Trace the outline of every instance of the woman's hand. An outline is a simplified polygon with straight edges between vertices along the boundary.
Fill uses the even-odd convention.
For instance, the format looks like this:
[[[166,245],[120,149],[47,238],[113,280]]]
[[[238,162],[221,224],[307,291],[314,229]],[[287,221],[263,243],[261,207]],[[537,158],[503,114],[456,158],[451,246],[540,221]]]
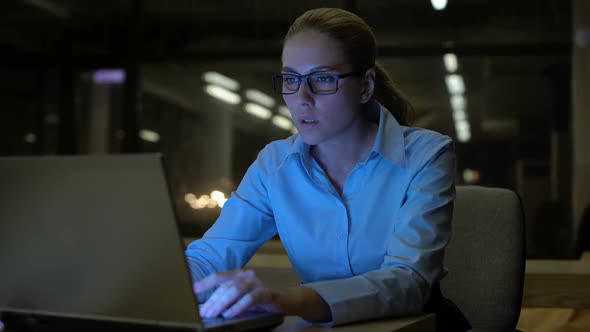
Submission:
[[[213,274],[195,283],[193,288],[196,293],[203,292],[215,287],[217,288],[207,301],[200,307],[200,313],[202,317],[215,317],[222,315],[225,317],[233,317],[249,309],[255,309],[270,312],[281,312],[279,300],[280,294],[272,291],[265,286],[256,275],[253,270],[236,270],[228,272]]]
[[[200,307],[200,316],[208,318],[220,316],[233,317],[249,309],[261,310],[268,312],[279,312],[285,315],[295,315],[312,322],[328,322],[332,320],[331,310],[327,303],[313,289],[303,286],[295,287],[283,292],[274,292],[267,288],[256,275],[253,270],[234,270],[229,272],[213,274],[195,283],[193,287],[195,293],[204,292],[213,288],[218,287],[207,301]]]

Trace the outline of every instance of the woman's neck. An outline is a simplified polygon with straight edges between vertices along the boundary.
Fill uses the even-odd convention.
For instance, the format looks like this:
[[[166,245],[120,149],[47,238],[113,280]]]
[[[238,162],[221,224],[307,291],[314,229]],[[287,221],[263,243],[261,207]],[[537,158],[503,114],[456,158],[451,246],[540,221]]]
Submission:
[[[345,132],[345,134],[340,135],[320,144],[311,147],[311,153],[326,171],[350,171],[360,162],[365,161],[368,157],[372,149],[378,129],[378,125],[363,118]]]

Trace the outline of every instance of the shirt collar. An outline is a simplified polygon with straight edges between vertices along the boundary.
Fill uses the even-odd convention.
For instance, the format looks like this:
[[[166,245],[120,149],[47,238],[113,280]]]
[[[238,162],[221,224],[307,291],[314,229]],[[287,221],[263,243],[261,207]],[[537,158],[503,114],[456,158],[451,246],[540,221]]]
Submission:
[[[391,114],[387,108],[378,103],[375,103],[379,113],[379,128],[372,151],[373,152],[377,153],[392,163],[405,168],[405,143],[404,132],[405,128],[399,124],[395,117]]]
[[[377,102],[373,103],[371,112],[379,112],[375,115],[379,117],[379,127],[371,153],[376,153],[392,163],[405,168],[405,150],[404,127],[400,125],[393,115],[389,111],[389,110]],[[281,165],[292,155],[299,154],[306,160],[309,158],[310,150],[310,146],[304,143],[300,136],[296,134],[288,154],[285,157]]]
[[[310,146],[304,143],[299,134],[295,134],[292,138],[292,144],[289,151],[280,164],[279,168],[283,166],[284,163],[292,156],[299,154],[302,158],[302,160],[308,160],[310,153]]]

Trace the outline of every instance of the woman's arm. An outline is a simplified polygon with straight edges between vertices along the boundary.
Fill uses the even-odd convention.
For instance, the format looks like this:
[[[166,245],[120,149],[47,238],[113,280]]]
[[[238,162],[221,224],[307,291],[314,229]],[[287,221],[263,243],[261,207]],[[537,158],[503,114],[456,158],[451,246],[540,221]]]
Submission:
[[[259,155],[257,159],[250,167],[238,187],[225,204],[219,217],[211,228],[206,232],[202,238],[193,242],[188,247],[185,254],[191,273],[194,282],[213,274],[242,268],[251,258],[259,247],[274,236],[277,232],[273,214],[268,200],[268,196],[265,185],[269,173],[265,165],[267,154],[265,148]],[[203,302],[210,294],[202,293],[199,297],[199,302]]]

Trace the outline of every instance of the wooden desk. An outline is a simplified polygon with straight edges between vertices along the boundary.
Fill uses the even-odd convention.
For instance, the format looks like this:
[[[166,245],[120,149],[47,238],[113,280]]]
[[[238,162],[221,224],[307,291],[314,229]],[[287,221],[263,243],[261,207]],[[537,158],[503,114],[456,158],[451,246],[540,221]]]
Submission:
[[[318,326],[314,326],[307,322],[297,317],[286,317],[285,322],[273,331],[278,332],[297,332],[301,331],[308,332],[323,332],[327,331],[342,332],[427,332],[435,332],[435,318],[434,314],[424,314],[422,315],[386,320],[371,321],[330,328]]]
[[[523,301],[523,307],[567,308],[590,308],[590,261],[564,260],[527,260],[524,286]]]
[[[316,332],[332,331],[337,332],[389,332],[393,331],[406,332],[435,332],[435,318],[434,314],[423,314],[416,316],[363,322],[330,328],[313,325],[297,317],[286,317],[285,322],[274,331],[280,332],[293,332],[297,331]],[[247,267],[254,269],[261,280],[271,289],[279,290],[299,285],[300,281],[298,277],[291,267],[287,257],[283,255],[258,255],[258,257],[250,262]],[[268,267],[270,265],[279,267]]]

